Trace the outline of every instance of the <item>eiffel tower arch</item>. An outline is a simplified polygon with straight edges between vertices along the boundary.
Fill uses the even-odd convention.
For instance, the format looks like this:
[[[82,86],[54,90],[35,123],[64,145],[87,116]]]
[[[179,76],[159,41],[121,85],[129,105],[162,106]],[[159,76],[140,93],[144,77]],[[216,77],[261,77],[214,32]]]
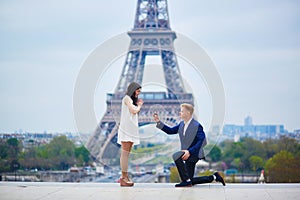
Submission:
[[[125,94],[128,85],[134,81],[142,85],[145,65],[146,56],[157,56],[161,58],[163,71],[166,84],[166,91],[158,92],[142,92],[139,97],[145,101],[139,116],[139,126],[153,123],[152,114],[155,111],[164,116],[164,120],[172,124],[178,123],[174,117],[174,113],[178,113],[180,108],[180,104],[184,102],[194,104],[193,94],[186,92],[180,72],[174,47],[174,41],[176,38],[176,33],[171,30],[170,26],[167,0],[138,0],[137,5],[134,26],[132,30],[128,32],[131,40],[121,75],[114,93],[108,94],[106,102],[107,106],[106,112],[97,127],[95,131],[89,139],[87,143],[87,147],[94,158],[107,164],[112,164],[117,162],[120,146],[116,143],[121,107],[121,101]],[[159,110],[153,108],[159,108]]]

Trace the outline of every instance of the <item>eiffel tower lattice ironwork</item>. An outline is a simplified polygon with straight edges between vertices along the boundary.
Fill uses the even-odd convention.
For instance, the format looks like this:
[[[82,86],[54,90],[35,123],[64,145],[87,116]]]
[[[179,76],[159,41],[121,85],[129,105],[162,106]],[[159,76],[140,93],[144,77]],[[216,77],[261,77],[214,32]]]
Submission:
[[[171,30],[170,26],[167,0],[138,0],[135,18],[134,27],[128,34],[131,39],[131,41],[125,62],[118,84],[113,94],[107,94],[107,109],[95,131],[89,139],[87,146],[93,157],[107,164],[112,164],[117,161],[118,156],[116,156],[120,149],[116,142],[121,106],[121,101],[125,94],[128,85],[134,81],[142,84],[145,64],[145,59],[148,55],[160,56],[162,60],[162,64],[166,86],[166,92],[142,92],[139,97],[145,101],[139,116],[139,125],[143,125],[153,123],[152,114],[153,116],[153,106],[158,105],[163,113],[159,113],[167,121],[172,124],[178,123],[173,117],[179,112],[180,107],[179,105],[184,102],[193,104],[193,95],[186,92],[178,65],[173,43],[176,38],[176,33]]]

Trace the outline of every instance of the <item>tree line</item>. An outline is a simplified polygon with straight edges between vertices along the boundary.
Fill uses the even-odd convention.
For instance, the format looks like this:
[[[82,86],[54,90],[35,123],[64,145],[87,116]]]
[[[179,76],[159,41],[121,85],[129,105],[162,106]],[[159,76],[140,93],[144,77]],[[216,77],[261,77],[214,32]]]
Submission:
[[[231,140],[226,140],[217,145],[213,146],[208,155],[208,159],[213,162],[217,162],[220,164],[220,168],[225,169],[223,170],[232,168],[236,169],[241,173],[251,173],[260,172],[263,168],[268,182],[300,182],[300,144],[294,139],[283,136],[278,139],[269,139],[263,142],[258,141],[251,138],[242,138],[238,143]]]
[[[32,146],[25,149],[22,144],[19,140],[15,138],[11,138],[6,140],[0,140],[0,172],[8,172],[13,171],[17,168],[28,170],[32,169],[45,170],[66,170],[75,165],[82,166],[90,162],[90,155],[88,150],[84,146],[76,147],[74,143],[65,136],[59,136],[53,138],[50,143],[38,146]]]

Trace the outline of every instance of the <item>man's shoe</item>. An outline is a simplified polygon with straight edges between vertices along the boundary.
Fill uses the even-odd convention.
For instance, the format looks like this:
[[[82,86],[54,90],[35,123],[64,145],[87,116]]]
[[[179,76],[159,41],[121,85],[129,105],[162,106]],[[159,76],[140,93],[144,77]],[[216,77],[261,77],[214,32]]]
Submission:
[[[216,178],[217,183],[218,182],[221,182],[223,185],[224,187],[226,185],[224,179],[223,180],[222,176],[219,176],[221,175],[217,172],[214,173],[214,174]]]
[[[192,182],[190,181],[184,181],[180,183],[175,185],[175,187],[191,187],[192,186]]]

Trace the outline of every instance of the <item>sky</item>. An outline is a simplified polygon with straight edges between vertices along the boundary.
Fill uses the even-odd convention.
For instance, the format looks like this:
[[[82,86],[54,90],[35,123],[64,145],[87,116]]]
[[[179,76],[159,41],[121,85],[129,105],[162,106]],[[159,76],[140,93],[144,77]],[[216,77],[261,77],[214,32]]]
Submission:
[[[1,0],[0,7],[0,132],[13,132],[17,131],[38,132],[76,132],[77,128],[74,120],[73,97],[76,80],[83,64],[90,54],[100,45],[117,35],[130,31],[133,27],[136,6],[137,0],[122,0],[108,1],[100,0],[70,1],[46,0],[42,1],[32,0],[17,1]],[[300,77],[300,2],[296,0],[263,0],[243,1],[237,0],[219,1],[215,0],[207,1],[199,0],[181,1],[169,0],[168,5],[171,29],[186,36],[201,46],[213,61],[222,80],[226,98],[224,124],[243,124],[246,116],[252,116],[254,124],[283,124],[287,130],[292,131],[300,128],[299,114],[300,110]],[[98,95],[105,97],[105,93],[114,91],[119,76],[107,77],[107,83],[98,86],[104,94],[95,94],[96,101],[95,110],[98,119],[100,120],[105,110],[105,100],[98,99]]]

